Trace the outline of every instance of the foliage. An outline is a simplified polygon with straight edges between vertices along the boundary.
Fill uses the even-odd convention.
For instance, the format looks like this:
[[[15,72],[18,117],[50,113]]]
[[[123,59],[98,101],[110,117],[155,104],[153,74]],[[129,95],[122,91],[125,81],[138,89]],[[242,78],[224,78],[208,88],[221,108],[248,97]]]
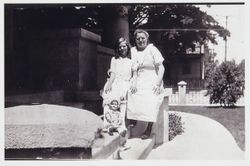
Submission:
[[[243,59],[238,66],[241,74],[240,75],[240,79],[244,82],[242,83],[243,85],[243,89],[242,87],[244,93],[245,88],[245,78],[244,80],[245,76],[245,60]]]
[[[73,5],[53,4],[55,5],[38,4],[37,6],[33,4],[20,4],[16,5],[6,5],[6,11],[13,10],[13,15],[16,17],[15,22],[15,26],[19,29],[26,29],[30,30],[38,28],[38,29],[45,28],[84,28],[89,30],[94,28],[101,28],[101,19],[100,15],[101,7],[97,5],[87,5],[89,6],[82,5],[78,6],[78,5],[71,6]]]
[[[211,16],[200,10],[200,8],[191,4],[131,4],[125,6],[128,10],[128,22],[132,31],[136,28],[143,28],[150,29],[150,34],[152,42],[158,45],[165,54],[164,55],[174,54],[183,52],[188,48],[195,49],[195,43],[203,44],[207,41],[211,41],[213,43],[217,44],[214,33],[215,31],[220,37],[225,38],[230,35],[229,31],[225,29]],[[100,34],[106,24],[112,25],[112,19],[116,19],[116,16],[122,15],[119,5],[111,4],[73,4],[69,5],[61,4],[56,4],[49,6],[45,4],[43,5],[28,5],[20,4],[18,5],[7,5],[6,10],[14,8],[13,14],[18,17],[15,21],[16,27],[19,29],[46,28],[84,28],[94,32]],[[162,32],[158,30],[162,28]]]
[[[204,57],[205,58],[204,61],[204,75],[205,83],[205,87],[209,85],[210,83],[211,85],[212,78],[215,72],[216,68],[218,65],[218,60],[214,60],[214,59],[216,55],[216,53],[210,53],[209,55]]]
[[[239,147],[244,151],[245,149],[245,116],[246,110],[244,106],[243,107],[225,108],[220,107],[216,106],[169,106],[169,110],[171,111],[186,112],[186,113],[202,115],[202,116],[207,117],[216,121],[223,125],[227,130],[231,133]]]
[[[244,78],[241,71],[239,67],[235,62],[236,61],[226,61],[216,67],[214,73],[211,73],[211,78],[207,79],[208,80],[206,87],[208,91],[207,94],[211,95],[210,96],[210,103],[218,103],[226,107],[234,106],[237,101],[243,94],[244,82]]]
[[[162,51],[168,55],[172,55],[178,53],[182,53],[186,51],[186,49],[190,48],[195,49],[195,43],[204,44],[208,41],[210,41],[215,44],[217,44],[216,39],[214,33],[217,33],[220,37],[225,38],[230,35],[229,31],[220,26],[218,22],[211,16],[204,12],[200,10],[200,8],[190,4],[168,4],[166,5],[137,5],[132,7],[129,19],[131,29],[140,28],[151,29],[150,33],[152,41],[158,45],[162,45]]]
[[[181,118],[182,117],[175,113],[170,113],[169,116],[169,139],[170,141],[174,139],[173,138],[177,136],[177,135],[181,135],[184,131],[184,126],[183,128],[184,122],[182,122]]]

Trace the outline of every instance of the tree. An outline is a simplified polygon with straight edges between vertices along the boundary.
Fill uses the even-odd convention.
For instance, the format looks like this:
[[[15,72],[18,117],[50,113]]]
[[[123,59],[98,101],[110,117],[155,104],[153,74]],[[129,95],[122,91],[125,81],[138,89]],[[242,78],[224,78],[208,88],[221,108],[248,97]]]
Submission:
[[[216,67],[215,71],[211,76],[211,81],[208,82],[207,87],[206,87],[208,91],[207,94],[210,95],[210,103],[218,103],[226,107],[234,106],[238,99],[243,95],[244,79],[242,78],[242,74],[238,65],[236,65],[235,61],[226,61],[221,64],[217,67]]]
[[[129,40],[129,32],[128,13],[128,8],[127,6],[119,5],[112,5],[114,6],[109,6],[103,7],[101,11],[101,15],[103,19],[102,24],[103,29],[102,36],[102,44],[106,46],[112,48],[114,47],[117,41],[120,37],[123,37]]]
[[[14,20],[17,29],[50,28],[83,28],[94,32],[100,34],[106,38],[111,37],[117,32],[116,29],[124,30],[125,32],[121,35],[128,35],[128,29],[124,19],[117,19],[119,16],[128,19],[129,27],[132,33],[135,28],[142,28],[151,29],[150,33],[152,42],[158,45],[164,53],[164,55],[168,55],[183,52],[188,48],[194,48],[196,43],[204,44],[206,41],[210,41],[216,44],[216,40],[212,32],[213,31],[219,34],[220,37],[225,38],[230,35],[229,31],[223,28],[213,17],[202,11],[197,7],[191,4],[132,4],[125,6],[121,4],[117,5],[111,4],[55,4],[51,5],[41,4],[36,5],[32,4],[20,4],[16,5],[6,5],[6,9],[14,9],[15,21]],[[152,29],[164,29],[161,31],[152,31]],[[111,41],[104,39],[104,44]],[[126,11],[124,16],[122,11]],[[118,37],[121,33],[117,33]]]
[[[238,66],[241,74],[240,75],[240,79],[244,82],[241,84],[243,84],[242,88],[243,94],[244,96],[245,84],[245,60],[243,59]]]
[[[204,61],[204,73],[205,87],[207,87],[213,80],[213,76],[216,71],[216,67],[217,67],[219,63],[218,60],[215,60],[216,53],[212,52],[210,53],[208,54],[210,55],[203,57],[205,58]]]
[[[200,10],[200,8],[190,4],[167,4],[165,5],[138,5],[132,6],[130,15],[129,20],[130,25],[130,29],[138,28],[153,29],[162,29],[162,31],[150,31],[151,36],[151,40],[155,43],[161,46],[163,52],[167,54],[164,55],[176,55],[176,53],[181,53],[185,52],[187,48],[195,49],[195,43],[204,44],[208,41],[210,41],[215,44],[217,44],[215,36],[213,33],[217,33],[220,37],[225,38],[230,35],[229,31],[221,26],[219,24],[213,17],[204,12]]]

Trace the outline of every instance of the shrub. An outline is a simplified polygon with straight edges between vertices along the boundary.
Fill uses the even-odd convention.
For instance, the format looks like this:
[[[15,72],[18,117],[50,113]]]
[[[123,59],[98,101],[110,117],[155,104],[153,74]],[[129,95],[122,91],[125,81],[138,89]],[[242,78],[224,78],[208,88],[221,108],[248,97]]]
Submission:
[[[174,140],[172,139],[178,135],[181,135],[184,131],[184,126],[183,128],[184,122],[182,122],[181,118],[182,117],[175,113],[170,113],[169,116],[169,141]]]
[[[210,103],[218,103],[226,107],[229,107],[234,106],[237,101],[243,94],[244,82],[244,78],[240,69],[235,63],[235,61],[226,61],[228,62],[224,62],[217,67],[216,68],[214,73],[209,80],[205,80],[207,81],[206,87],[208,91],[207,90],[207,95],[210,95]]]

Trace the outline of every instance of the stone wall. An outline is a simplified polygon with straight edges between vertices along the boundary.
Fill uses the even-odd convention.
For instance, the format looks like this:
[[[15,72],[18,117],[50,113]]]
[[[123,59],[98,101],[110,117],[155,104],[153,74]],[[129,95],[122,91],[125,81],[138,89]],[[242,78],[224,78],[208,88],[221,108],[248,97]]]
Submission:
[[[34,82],[32,84],[35,88],[48,90],[53,89],[67,89],[88,90],[92,90],[96,89],[96,56],[97,58],[96,46],[100,41],[100,37],[90,32],[83,29],[72,29],[68,30],[54,30],[44,31],[39,34],[32,34],[29,47],[30,52],[30,58],[33,63],[31,67],[32,69],[31,77]]]
[[[114,50],[98,45],[97,50],[98,54],[97,59],[97,85],[98,89],[102,89],[104,85],[107,80],[107,72],[110,67],[110,64],[112,56],[114,56]]]
[[[14,89],[6,87],[5,101],[6,107],[22,104],[33,103],[50,103],[75,102],[80,102],[87,107],[84,108],[96,113],[101,114],[102,106],[102,100],[99,94],[99,92],[103,87],[107,79],[107,71],[110,66],[111,57],[114,56],[114,50],[101,46],[101,37],[93,33],[83,29],[65,29],[63,30],[35,30],[31,32],[25,32],[26,39],[23,44],[26,45],[26,51],[18,51],[20,57],[23,61],[15,61],[15,58],[19,55],[10,56],[6,65],[10,69],[14,70],[16,66],[26,66],[20,68],[21,72],[27,74],[11,74],[10,72],[6,72],[6,77],[9,82],[14,82]],[[50,92],[61,91],[59,97],[51,98]],[[23,82],[24,86],[19,86],[19,82]],[[90,101],[90,96],[92,96]]]
[[[97,49],[97,48],[101,41],[101,37],[93,33],[83,29],[52,30],[33,30],[32,32],[22,31],[22,35],[19,35],[17,39],[20,42],[15,42],[18,49],[10,55],[7,55],[6,60],[6,86],[6,90],[7,94],[16,94],[17,89],[21,94],[24,93],[41,92],[55,90],[73,89],[82,90],[99,90],[101,84],[97,77],[97,69],[100,68],[107,70],[107,65],[109,65],[110,58],[97,58],[98,51],[102,55],[110,54],[110,49],[108,52],[103,49]],[[97,67],[97,65],[104,65],[104,67]],[[101,59],[101,64],[97,61]]]
[[[5,98],[5,107],[10,107],[18,105],[33,105],[47,103],[63,103],[64,101],[64,92],[62,91],[50,91],[48,92],[37,93],[31,94],[23,94],[7,96]]]

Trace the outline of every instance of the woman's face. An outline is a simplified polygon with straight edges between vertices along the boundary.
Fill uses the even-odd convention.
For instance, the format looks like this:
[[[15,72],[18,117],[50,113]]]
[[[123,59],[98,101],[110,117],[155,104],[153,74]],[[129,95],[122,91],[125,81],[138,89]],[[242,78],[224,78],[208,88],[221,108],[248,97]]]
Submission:
[[[128,48],[126,42],[124,41],[125,42],[121,42],[119,45],[118,52],[119,50],[119,55],[123,57],[125,57],[127,54]]]
[[[136,38],[136,43],[137,47],[139,50],[143,50],[147,47],[148,41],[148,39],[145,33],[137,33]]]

